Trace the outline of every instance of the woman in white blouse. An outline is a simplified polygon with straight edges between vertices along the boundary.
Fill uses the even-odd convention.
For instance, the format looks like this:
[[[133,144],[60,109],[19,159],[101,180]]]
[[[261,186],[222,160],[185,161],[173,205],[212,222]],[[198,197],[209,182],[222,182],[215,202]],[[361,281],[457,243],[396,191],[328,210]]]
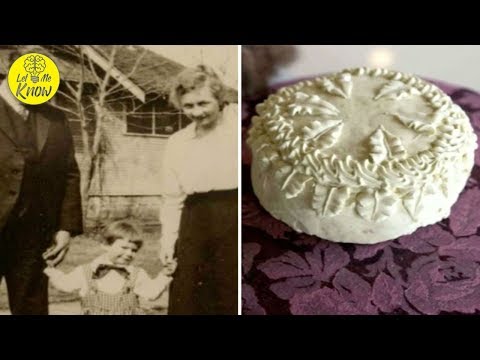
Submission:
[[[171,136],[167,143],[164,155],[161,190],[163,201],[160,216],[162,227],[159,256],[162,262],[167,264],[176,258],[178,265],[170,290],[169,299],[169,314],[237,314],[237,211],[238,198],[237,194],[238,182],[237,145],[238,139],[237,104],[228,104],[226,97],[226,88],[214,71],[202,65],[192,69],[187,69],[179,74],[171,90],[170,102],[192,120],[191,124]]]

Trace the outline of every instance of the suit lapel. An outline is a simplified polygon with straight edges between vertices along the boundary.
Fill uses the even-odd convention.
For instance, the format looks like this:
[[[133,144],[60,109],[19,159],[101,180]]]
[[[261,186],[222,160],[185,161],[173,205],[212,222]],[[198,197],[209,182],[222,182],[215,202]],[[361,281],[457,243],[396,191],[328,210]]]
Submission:
[[[36,116],[36,134],[37,138],[36,140],[38,153],[40,154],[42,151],[47,139],[50,123],[50,121],[45,117],[41,111],[40,111],[33,114],[31,115]]]
[[[15,144],[16,144],[14,129],[13,129],[11,121],[11,116],[10,112],[14,110],[9,109],[8,106],[3,99],[3,98],[0,97],[0,131],[3,132],[6,137]]]

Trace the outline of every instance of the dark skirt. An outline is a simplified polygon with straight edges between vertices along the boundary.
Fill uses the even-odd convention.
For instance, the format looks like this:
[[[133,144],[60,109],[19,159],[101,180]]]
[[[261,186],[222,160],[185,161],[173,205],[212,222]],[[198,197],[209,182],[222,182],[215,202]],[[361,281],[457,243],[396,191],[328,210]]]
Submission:
[[[178,264],[170,290],[169,299],[169,314],[186,315],[210,315],[219,314],[234,315],[238,314],[238,223],[238,204],[237,189],[224,191],[215,191],[190,195],[186,199],[182,213],[179,235],[176,245],[175,252]]]

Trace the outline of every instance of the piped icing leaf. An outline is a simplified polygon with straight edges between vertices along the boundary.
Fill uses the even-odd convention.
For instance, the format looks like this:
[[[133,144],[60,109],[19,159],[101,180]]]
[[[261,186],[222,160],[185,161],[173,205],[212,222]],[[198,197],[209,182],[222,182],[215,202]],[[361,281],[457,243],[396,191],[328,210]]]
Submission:
[[[334,145],[340,136],[343,126],[343,120],[326,120],[322,121],[313,121],[310,126],[307,126],[302,129],[304,139],[315,140],[317,148],[322,149],[328,148]]]
[[[431,125],[421,120],[404,115],[393,113],[395,114],[391,114],[396,118],[405,126],[417,132],[422,133],[428,136],[434,135],[435,133],[435,128]]]
[[[260,159],[259,163],[261,171],[266,171],[270,166],[272,162],[279,158],[279,156],[278,152],[273,149],[269,146],[267,146],[263,149],[262,150],[260,154],[259,153]]]
[[[336,106],[325,100],[320,97],[321,96],[315,95],[311,95],[310,98],[310,102],[317,105],[320,105],[329,109],[333,112],[337,114],[341,113],[340,112],[337,108]]]
[[[339,116],[339,110],[332,104],[323,99],[317,95],[309,95],[302,92],[295,94],[295,103],[288,105],[288,111],[291,116],[297,116],[295,115],[306,116]]]
[[[295,99],[297,103],[307,104],[320,105],[327,108],[338,115],[339,111],[334,105],[318,96],[319,95],[311,95],[301,92],[299,92],[295,94]]]
[[[312,180],[312,177],[301,173],[295,168],[287,165],[277,171],[276,178],[282,177],[282,182],[281,191],[284,191],[287,199],[293,198],[299,195],[305,188],[306,183],[310,180]]]
[[[433,149],[438,153],[457,152],[460,147],[465,143],[466,139],[466,135],[458,125],[443,125],[439,128],[441,135],[433,142]]]
[[[418,215],[423,208],[423,196],[425,195],[426,185],[424,185],[418,189],[413,189],[408,192],[404,197],[402,203],[405,208],[413,221],[418,221]]]
[[[338,81],[343,92],[346,96],[346,98],[350,98],[352,92],[353,86],[353,84],[351,74],[347,73],[344,73],[339,76]]]
[[[341,74],[343,75],[333,81],[328,78],[321,78],[319,81],[320,86],[324,88],[325,91],[333,95],[339,96],[343,98],[348,98],[351,94],[351,90],[352,84],[351,76],[348,77],[349,74]]]
[[[374,98],[375,101],[381,98],[394,99],[400,99],[409,95],[420,95],[420,91],[413,87],[411,87],[404,83],[396,80],[392,80],[381,88],[377,94]]]
[[[406,151],[400,139],[392,134],[391,134],[384,129],[381,125],[372,135],[369,141],[371,148],[370,155],[374,163],[378,164],[389,158],[395,158],[400,159],[406,157]]]
[[[345,205],[350,193],[349,188],[345,187],[327,187],[319,185],[316,185],[315,190],[313,197],[312,207],[317,211],[317,214],[324,216],[331,216],[336,215],[341,212]]]
[[[372,193],[366,192],[362,192],[357,195],[356,202],[356,211],[361,217],[367,220],[377,222],[384,220],[391,216],[394,211],[394,207],[397,201],[397,199],[394,194],[384,190],[377,190]]]
[[[374,100],[377,100],[388,95],[389,95],[393,94],[406,87],[406,84],[400,81],[393,80],[385,85],[381,88],[380,89],[377,94],[374,98]]]

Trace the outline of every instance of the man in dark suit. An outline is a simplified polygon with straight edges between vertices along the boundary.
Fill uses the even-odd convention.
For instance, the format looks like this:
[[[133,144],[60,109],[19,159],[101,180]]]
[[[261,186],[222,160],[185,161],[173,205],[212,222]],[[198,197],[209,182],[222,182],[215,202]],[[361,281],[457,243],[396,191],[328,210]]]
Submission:
[[[10,307],[12,314],[48,314],[48,279],[43,273],[46,261],[56,265],[61,262],[67,252],[71,237],[82,233],[82,217],[80,187],[80,175],[74,155],[72,136],[64,113],[47,105],[25,106],[11,94],[5,79],[0,86],[0,280],[4,277],[6,281]]]

